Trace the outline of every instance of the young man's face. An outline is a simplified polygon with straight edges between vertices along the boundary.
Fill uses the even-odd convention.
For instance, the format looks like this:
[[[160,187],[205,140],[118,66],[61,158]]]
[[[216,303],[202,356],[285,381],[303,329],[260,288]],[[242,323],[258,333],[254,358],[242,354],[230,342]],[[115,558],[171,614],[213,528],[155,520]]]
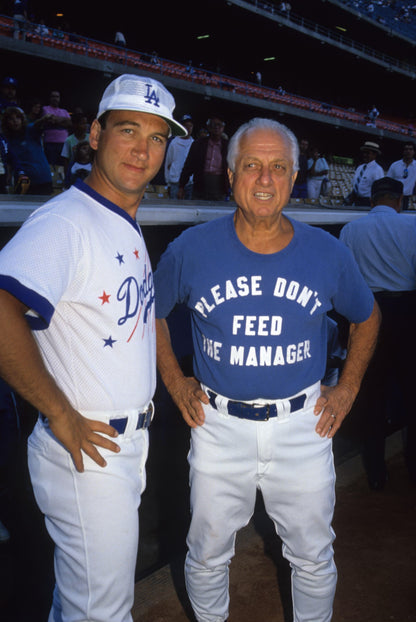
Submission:
[[[91,126],[90,139],[91,147],[96,151],[93,173],[91,179],[93,187],[101,194],[124,209],[135,201],[140,201],[148,184],[155,176],[162,164],[169,134],[168,124],[161,118],[151,114],[132,111],[111,111],[106,120],[104,130],[96,119]]]

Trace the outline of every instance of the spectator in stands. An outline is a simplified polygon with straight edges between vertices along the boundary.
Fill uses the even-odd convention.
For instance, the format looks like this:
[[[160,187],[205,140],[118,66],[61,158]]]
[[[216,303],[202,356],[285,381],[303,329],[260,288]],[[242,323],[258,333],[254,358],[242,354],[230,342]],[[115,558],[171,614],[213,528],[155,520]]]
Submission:
[[[16,79],[12,77],[4,77],[1,83],[0,94],[0,116],[8,106],[18,106],[17,93],[17,88],[18,84]]]
[[[184,189],[193,174],[193,199],[217,201],[225,200],[229,194],[229,184],[227,172],[227,157],[228,139],[223,137],[225,124],[221,117],[214,116],[209,119],[207,126],[209,136],[195,140],[192,144],[187,157],[180,177],[179,184],[178,199],[184,199]]]
[[[61,154],[64,164],[65,177],[71,165],[74,161],[74,152],[78,143],[82,141],[88,141],[89,136],[88,129],[88,120],[85,114],[81,112],[72,114],[72,132],[65,141],[62,148]]]
[[[151,60],[151,64],[155,65],[157,67],[161,66],[160,65],[160,61],[158,55],[156,51],[153,51],[152,53]]]
[[[171,199],[178,199],[179,180],[186,159],[192,144],[194,140],[192,136],[193,126],[193,122],[192,117],[187,113],[181,118],[180,122],[186,129],[188,133],[185,137],[174,137],[170,142],[167,151],[165,161],[165,179],[166,183],[169,187],[169,195]],[[192,175],[184,189],[184,199],[192,199],[193,178]]]
[[[44,37],[49,36],[50,33],[48,28],[45,23],[45,19],[41,18],[36,26],[34,30],[35,33],[41,37]]]
[[[281,1],[279,7],[279,12],[281,12],[284,16],[288,16],[290,12],[291,8],[291,6],[289,2],[287,2]]]
[[[17,157],[10,148],[9,143],[6,137],[0,134],[0,194],[4,194],[8,193],[8,189],[11,179],[15,182],[27,181],[27,177],[24,170],[23,170]]]
[[[69,182],[71,186],[78,179],[85,179],[92,169],[92,165],[94,152],[91,148],[88,139],[77,143],[74,150],[74,158],[70,169]]]
[[[387,172],[387,176],[398,180],[403,183],[403,193],[402,210],[408,210],[410,200],[416,191],[416,161],[414,160],[415,152],[415,144],[410,141],[404,143],[403,150],[403,158],[392,163]]]
[[[310,199],[319,199],[321,192],[322,183],[326,177],[329,171],[329,166],[325,158],[320,154],[320,150],[316,147],[314,147],[311,152],[311,156],[308,160],[307,187],[308,197]]]
[[[192,64],[192,60],[189,60],[187,65],[186,68],[186,72],[192,79],[195,75],[195,71],[194,68]]]
[[[20,39],[25,40],[26,36],[27,5],[27,0],[14,0],[13,5],[14,33],[14,39]]]
[[[296,198],[307,198],[308,195],[307,190],[308,159],[309,142],[306,138],[302,138],[299,142],[298,175],[294,184],[291,197]]]
[[[367,116],[368,120],[366,124],[368,126],[372,127],[376,127],[376,121],[379,116],[379,112],[376,106],[374,104],[372,108],[372,109],[369,110]]]
[[[115,37],[114,41],[115,45],[122,47],[126,47],[127,43],[124,35],[121,31],[117,31],[115,34]]]
[[[26,109],[26,114],[28,122],[32,122],[36,121],[41,118],[42,118],[43,114],[43,110],[42,103],[41,99],[35,97],[30,100]]]
[[[42,139],[43,123],[42,119],[28,124],[23,110],[17,107],[9,107],[4,111],[2,122],[2,130],[9,143],[10,148],[18,159],[28,179],[29,184],[15,184],[18,193],[28,193],[34,195],[48,195],[52,194],[52,184],[51,171],[43,149]]]
[[[43,115],[47,115],[48,121],[44,133],[44,142],[45,152],[48,162],[52,167],[61,165],[63,164],[61,154],[63,146],[68,135],[68,131],[72,125],[70,113],[65,109],[60,107],[60,93],[56,90],[51,91],[48,105],[43,107]]]
[[[52,30],[52,37],[63,40],[65,37],[65,33],[63,32],[62,25],[58,25],[57,27]]]
[[[356,168],[353,179],[353,188],[349,195],[344,199],[344,205],[370,206],[371,187],[374,181],[383,177],[384,173],[383,169],[376,161],[377,156],[381,154],[380,146],[376,143],[371,141],[367,141],[360,147],[363,163]]]
[[[197,133],[197,137],[198,139],[206,137],[209,137],[209,132],[207,128],[208,127],[200,127]]]

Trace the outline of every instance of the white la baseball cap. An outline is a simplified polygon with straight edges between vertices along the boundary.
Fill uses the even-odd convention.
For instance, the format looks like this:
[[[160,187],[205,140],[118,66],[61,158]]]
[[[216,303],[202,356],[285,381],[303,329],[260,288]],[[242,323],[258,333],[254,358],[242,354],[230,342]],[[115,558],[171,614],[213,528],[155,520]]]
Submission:
[[[175,107],[175,100],[169,91],[159,82],[153,79],[132,74],[123,74],[118,77],[108,85],[103,94],[99,107],[97,118],[107,111],[112,110],[130,110],[153,114],[164,119],[170,127],[172,134],[179,136],[183,136],[187,135],[187,130],[173,118],[173,111]]]

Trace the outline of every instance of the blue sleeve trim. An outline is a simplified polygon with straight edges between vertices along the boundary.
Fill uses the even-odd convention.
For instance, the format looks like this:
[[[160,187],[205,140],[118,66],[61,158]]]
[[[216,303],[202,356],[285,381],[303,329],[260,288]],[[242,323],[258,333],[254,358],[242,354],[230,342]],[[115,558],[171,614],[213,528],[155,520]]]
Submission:
[[[32,330],[42,330],[48,327],[52,316],[54,312],[54,307],[48,300],[31,289],[21,284],[18,280],[13,277],[5,275],[0,275],[0,288],[7,291],[28,307],[36,312],[38,316],[27,315],[27,320]]]

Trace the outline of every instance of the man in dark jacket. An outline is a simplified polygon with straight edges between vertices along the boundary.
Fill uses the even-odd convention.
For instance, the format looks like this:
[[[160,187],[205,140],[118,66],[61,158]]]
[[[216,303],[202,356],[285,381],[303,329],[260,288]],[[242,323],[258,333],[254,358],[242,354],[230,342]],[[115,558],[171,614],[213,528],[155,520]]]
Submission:
[[[209,136],[195,140],[191,147],[180,176],[178,198],[183,198],[184,189],[189,179],[193,174],[193,199],[217,201],[225,200],[229,193],[229,185],[227,173],[227,162],[226,157],[229,140],[223,137],[225,123],[218,117],[212,117],[207,124]]]

